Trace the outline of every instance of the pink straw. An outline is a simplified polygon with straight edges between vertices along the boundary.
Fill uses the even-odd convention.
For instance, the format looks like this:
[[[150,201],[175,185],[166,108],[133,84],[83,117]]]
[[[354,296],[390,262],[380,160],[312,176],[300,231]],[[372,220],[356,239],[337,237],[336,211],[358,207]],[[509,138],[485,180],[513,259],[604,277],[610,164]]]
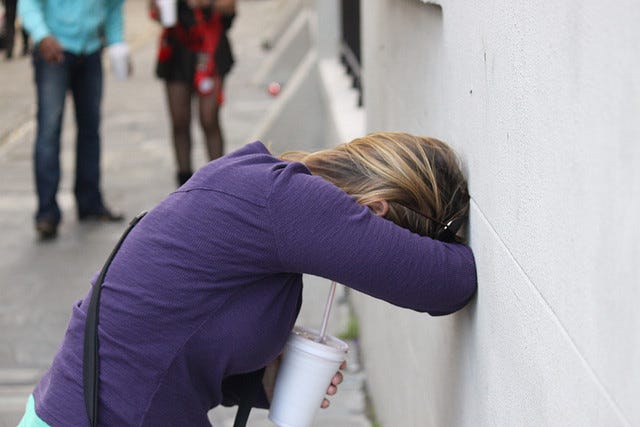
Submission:
[[[335,293],[336,287],[336,282],[332,280],[330,290],[328,298],[326,304],[324,312],[322,324],[318,340],[318,342],[324,342],[325,340],[326,331],[328,323],[329,316],[331,309]]]

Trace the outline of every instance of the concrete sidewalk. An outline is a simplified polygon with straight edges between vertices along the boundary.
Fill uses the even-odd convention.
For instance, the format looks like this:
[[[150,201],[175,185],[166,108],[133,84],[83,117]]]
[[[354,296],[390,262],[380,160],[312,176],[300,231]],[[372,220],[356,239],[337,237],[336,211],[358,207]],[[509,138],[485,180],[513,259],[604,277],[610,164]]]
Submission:
[[[16,425],[33,385],[48,366],[65,331],[72,304],[87,292],[90,278],[100,267],[124,228],[123,224],[79,224],[76,219],[72,190],[75,127],[70,101],[65,114],[62,161],[64,171],[58,198],[64,215],[57,240],[45,243],[37,242],[32,217],[35,205],[31,158],[34,135],[35,98],[30,58],[17,58],[10,62],[0,61],[0,222],[3,235],[0,241],[0,407],[0,427]],[[156,40],[159,30],[147,17],[146,0],[126,0],[126,38],[133,49],[135,75],[126,82],[117,82],[107,73],[103,111],[103,191],[108,205],[132,217],[140,211],[151,208],[175,188],[174,178],[175,172],[162,84],[154,78]],[[226,83],[226,102],[221,114],[227,153],[245,144],[274,101],[264,88],[251,83],[253,76],[268,54],[261,46],[271,23],[277,22],[281,2],[274,0],[245,0],[239,2],[239,11],[231,35],[237,62]],[[364,378],[357,359],[357,346],[354,341],[345,382],[330,409],[321,412],[315,426],[370,426],[365,414]],[[306,277],[305,300],[299,323],[318,327],[329,283],[322,278]],[[338,333],[346,327],[348,309],[343,297],[333,310],[331,332]],[[214,426],[231,426],[235,408],[222,408],[210,412]],[[194,123],[196,165],[200,166],[206,162],[200,131]],[[266,411],[253,410],[249,426],[272,426],[266,419]]]

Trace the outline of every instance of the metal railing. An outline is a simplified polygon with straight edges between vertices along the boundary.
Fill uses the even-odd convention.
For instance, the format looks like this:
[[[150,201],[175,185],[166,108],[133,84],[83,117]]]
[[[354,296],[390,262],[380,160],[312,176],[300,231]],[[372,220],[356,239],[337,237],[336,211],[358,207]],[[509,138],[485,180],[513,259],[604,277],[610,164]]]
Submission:
[[[341,0],[341,50],[340,54],[342,63],[344,64],[348,73],[353,79],[352,86],[358,91],[358,106],[363,106],[363,101],[361,71],[360,26],[360,0]]]

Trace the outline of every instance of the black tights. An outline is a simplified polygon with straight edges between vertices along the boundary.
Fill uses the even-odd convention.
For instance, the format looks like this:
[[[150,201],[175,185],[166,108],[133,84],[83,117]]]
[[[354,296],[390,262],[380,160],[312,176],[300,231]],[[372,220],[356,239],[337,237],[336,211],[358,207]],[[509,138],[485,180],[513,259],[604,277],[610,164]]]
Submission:
[[[17,6],[17,0],[7,0],[4,2],[5,6],[6,46],[5,45],[6,53],[6,57],[10,59],[13,55],[15,32],[15,25]],[[21,29],[23,44],[22,48],[23,54],[27,54],[29,47],[28,35],[23,24]]]
[[[191,132],[191,106],[192,92],[191,85],[181,82],[167,82],[166,86],[167,98],[171,117],[174,147],[179,176],[188,177],[192,173],[191,150],[192,143]],[[222,156],[224,144],[219,118],[219,107],[215,93],[207,96],[198,96],[199,104],[199,121],[204,134],[208,158],[212,160]]]

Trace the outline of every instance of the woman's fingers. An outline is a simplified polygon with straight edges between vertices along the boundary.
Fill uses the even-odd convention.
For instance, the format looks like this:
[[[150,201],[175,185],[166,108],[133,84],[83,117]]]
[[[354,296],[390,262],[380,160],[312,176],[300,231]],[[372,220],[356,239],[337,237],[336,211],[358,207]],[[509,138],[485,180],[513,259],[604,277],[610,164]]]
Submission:
[[[340,384],[343,380],[343,375],[341,372],[337,372],[332,379],[331,384],[336,386]]]
[[[337,386],[343,382],[343,375],[339,370],[333,377],[329,386],[326,393],[327,395],[332,396],[336,394],[338,390]],[[322,409],[326,409],[330,405],[330,401],[325,398],[322,403],[321,406]],[[346,369],[346,362],[343,362],[339,369]]]

